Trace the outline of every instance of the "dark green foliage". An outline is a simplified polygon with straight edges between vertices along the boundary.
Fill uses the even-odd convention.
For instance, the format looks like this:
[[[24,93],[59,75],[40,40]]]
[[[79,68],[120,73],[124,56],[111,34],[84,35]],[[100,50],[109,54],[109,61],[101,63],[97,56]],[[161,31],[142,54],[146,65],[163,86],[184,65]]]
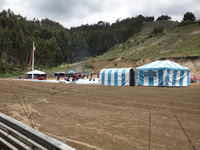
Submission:
[[[177,25],[179,26],[183,26],[191,24],[194,24],[196,22],[192,21],[182,21]]]
[[[184,14],[183,21],[180,21],[182,22],[178,25],[181,26],[182,26],[190,24],[194,24],[196,20],[195,15],[191,12],[186,12],[188,13]]]
[[[155,27],[151,33],[150,32],[149,37],[151,37],[155,36],[159,34],[163,34],[164,32],[164,28],[162,27]]]
[[[191,12],[188,12],[185,14],[184,15],[183,21],[190,21],[188,22],[192,21],[192,22],[196,21],[195,15]]]
[[[35,54],[35,67],[42,69],[55,67],[63,63],[72,63],[83,60],[84,58],[93,56],[97,56],[104,53],[110,48],[116,44],[122,43],[126,41],[129,37],[139,32],[144,23],[147,22],[154,21],[154,17],[143,17],[141,14],[137,17],[129,18],[122,20],[117,20],[115,23],[111,24],[107,22],[100,21],[96,24],[92,25],[88,25],[88,24],[68,30],[58,23],[48,19],[47,18],[40,21],[35,19],[29,21],[25,18],[19,15],[15,15],[11,10],[4,11],[0,12],[0,60],[9,64],[12,64],[22,70],[26,71],[30,58],[32,49],[32,44],[34,40],[36,49]],[[10,72],[4,68],[0,68],[2,73]]]
[[[149,16],[151,17],[146,17],[145,20],[145,22],[153,22],[154,20],[154,15],[153,17]]]
[[[20,72],[23,70],[19,69],[19,66],[17,66],[14,64],[6,62],[3,62],[1,59],[0,64],[0,73],[1,75],[7,73]]]
[[[117,66],[119,64],[116,62],[114,62],[114,66]]]
[[[172,18],[166,15],[161,15],[163,16],[158,17],[156,21],[163,20],[170,20]]]

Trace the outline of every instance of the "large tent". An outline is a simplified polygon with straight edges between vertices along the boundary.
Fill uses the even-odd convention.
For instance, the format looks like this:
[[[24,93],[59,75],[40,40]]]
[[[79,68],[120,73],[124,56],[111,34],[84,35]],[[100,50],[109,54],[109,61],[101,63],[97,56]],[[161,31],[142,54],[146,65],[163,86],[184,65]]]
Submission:
[[[101,85],[114,86],[134,86],[135,84],[135,77],[134,70],[131,68],[111,68],[109,69],[102,69],[100,72],[99,84]]]
[[[34,70],[26,73],[27,77],[28,78],[32,78],[32,74],[33,74],[33,78],[36,79],[38,79],[38,77],[42,77],[40,76],[45,77],[46,77],[46,73],[38,70]]]
[[[135,69],[139,70],[138,71],[138,85],[143,86],[189,86],[190,84],[190,69],[178,64],[173,62],[169,60],[166,60],[162,61],[157,61],[144,65]]]

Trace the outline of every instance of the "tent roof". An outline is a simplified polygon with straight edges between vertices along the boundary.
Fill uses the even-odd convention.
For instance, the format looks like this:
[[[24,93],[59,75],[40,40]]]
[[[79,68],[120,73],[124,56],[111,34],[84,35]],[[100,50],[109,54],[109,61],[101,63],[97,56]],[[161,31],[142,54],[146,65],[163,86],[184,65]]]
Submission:
[[[31,73],[36,74],[45,74],[47,73],[37,70],[33,70],[35,71],[31,71],[26,74],[33,74]]]
[[[69,73],[76,73],[72,70],[71,70],[69,71],[67,72]]]
[[[123,70],[123,69],[127,70],[131,70],[133,68],[110,68],[106,69],[103,69],[99,72],[102,72],[106,70],[108,71],[109,70]]]
[[[142,66],[135,68],[138,70],[155,70],[164,69],[179,70],[190,70],[190,69],[176,63],[169,60],[166,60],[162,61],[156,61]]]

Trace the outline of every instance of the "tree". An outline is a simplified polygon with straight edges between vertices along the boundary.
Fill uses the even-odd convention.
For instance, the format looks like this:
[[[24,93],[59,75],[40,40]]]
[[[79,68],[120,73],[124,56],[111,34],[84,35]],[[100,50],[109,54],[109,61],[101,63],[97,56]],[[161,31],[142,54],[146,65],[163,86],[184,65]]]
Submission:
[[[185,14],[184,15],[183,21],[192,21],[192,22],[196,21],[195,15],[191,12],[188,12]]]
[[[155,27],[152,32],[148,35],[150,38],[154,36],[159,34],[163,34],[164,32],[164,28],[162,27]]]
[[[149,16],[151,17],[146,16],[145,21],[146,22],[153,22],[154,20],[154,16]]]
[[[29,21],[25,18],[19,15],[15,15],[11,10],[0,12],[0,63],[5,61],[8,65],[13,64],[18,67],[24,70],[27,66],[31,53],[32,46],[32,42],[35,41],[37,50],[35,52],[35,66],[43,66],[49,68],[57,66],[63,63],[72,63],[77,61],[81,61],[85,57],[96,56],[104,53],[110,48],[116,44],[122,43],[126,41],[129,37],[139,32],[145,22],[154,21],[154,17],[145,17],[141,15],[137,17],[128,18],[123,20],[119,19],[113,24],[107,23],[109,22],[100,21],[96,24],[90,25],[86,24],[79,27],[74,27],[69,30],[65,28],[60,24],[47,18],[40,21],[35,19]],[[7,72],[5,70],[6,67],[2,67],[4,68],[3,72]],[[0,65],[0,73],[1,71],[1,63]]]
[[[172,18],[166,15],[163,15],[159,17],[158,16],[157,21],[162,20],[170,20]]]

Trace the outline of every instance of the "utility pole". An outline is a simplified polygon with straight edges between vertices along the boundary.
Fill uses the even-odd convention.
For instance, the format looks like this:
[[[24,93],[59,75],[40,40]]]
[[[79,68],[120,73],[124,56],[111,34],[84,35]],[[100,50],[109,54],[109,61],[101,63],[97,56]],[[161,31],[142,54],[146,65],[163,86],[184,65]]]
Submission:
[[[34,68],[34,57],[35,45],[34,47],[35,44],[35,40],[33,43],[33,50],[32,63],[32,80],[33,78],[34,72],[33,74]]]

